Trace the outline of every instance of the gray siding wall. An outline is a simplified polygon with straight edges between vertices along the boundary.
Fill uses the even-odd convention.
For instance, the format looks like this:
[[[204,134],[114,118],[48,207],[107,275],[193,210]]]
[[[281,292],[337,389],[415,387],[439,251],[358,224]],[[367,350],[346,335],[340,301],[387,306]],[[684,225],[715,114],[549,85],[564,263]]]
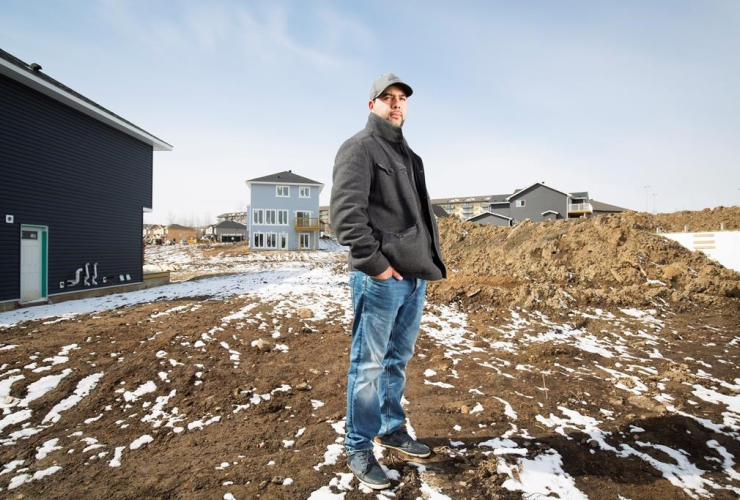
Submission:
[[[497,205],[490,206],[489,211],[507,217],[512,217],[510,207],[507,205]]]
[[[558,213],[557,219],[567,218],[567,195],[555,191],[545,186],[538,185],[521,193],[519,193],[510,199],[510,205],[511,217],[517,222],[529,219],[535,222],[546,220],[541,214],[547,210],[552,210]],[[525,207],[516,207],[516,200],[525,200]]]
[[[0,301],[19,299],[20,294],[20,224],[48,226],[48,295],[91,288],[96,286],[60,287],[60,282],[75,278],[75,270],[87,263],[98,263],[98,288],[119,283],[102,284],[102,276],[130,274],[133,282],[142,282],[142,207],[152,207],[152,147],[0,74]],[[14,224],[5,223],[6,214],[14,215]]]
[[[242,229],[234,228],[216,228],[215,235],[219,238],[226,235],[241,235],[246,238],[246,232],[247,232],[246,228]]]
[[[492,215],[485,215],[478,218],[475,222],[477,223],[498,226],[509,227],[511,222],[507,219],[503,219]]]
[[[288,234],[288,250],[299,250],[299,234],[294,228],[296,211],[306,211],[311,212],[311,218],[319,219],[319,198],[320,188],[316,186],[309,186],[310,198],[301,198],[299,185],[289,184],[251,184],[250,205],[248,213],[248,230],[250,237],[250,246],[254,241],[254,233],[274,233],[279,236],[282,232]],[[255,210],[288,210],[288,220],[286,225],[254,224],[254,214]],[[289,186],[289,197],[277,197],[276,185]],[[318,243],[314,241],[315,234],[311,231],[306,231],[309,235],[310,248],[318,247]]]

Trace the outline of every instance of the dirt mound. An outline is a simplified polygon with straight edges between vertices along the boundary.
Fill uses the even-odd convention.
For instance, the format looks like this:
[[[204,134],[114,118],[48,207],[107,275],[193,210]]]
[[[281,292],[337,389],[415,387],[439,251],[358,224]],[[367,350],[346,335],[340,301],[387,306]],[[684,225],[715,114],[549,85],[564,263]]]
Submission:
[[[347,366],[353,321],[344,254],[331,252],[259,253],[213,257],[197,251],[196,245],[147,249],[147,259],[212,277],[151,289],[0,313],[0,440],[0,498],[48,499],[294,499],[321,498],[409,500],[418,498],[485,499],[570,498],[660,500],[683,498],[739,498],[736,464],[740,458],[740,426],[738,362],[740,307],[661,314],[649,311],[583,311],[566,319],[507,307],[470,314],[446,303],[427,302],[404,393],[408,429],[434,450],[432,456],[415,465],[394,452],[377,450],[391,478],[391,489],[376,493],[360,486],[347,469],[344,450]],[[534,283],[528,275],[514,275],[492,259],[514,252],[531,252],[540,237],[542,247],[556,241],[562,261],[574,260],[580,239],[591,238],[594,252],[603,250],[609,225],[588,221],[569,225],[526,225],[508,231],[461,223],[444,223],[445,245],[459,284],[462,269],[482,291],[471,291],[471,302],[496,289],[515,291]],[[640,248],[645,272],[651,277],[660,251]],[[493,263],[485,273],[466,266],[468,258]],[[641,236],[625,230],[622,252]],[[544,239],[553,226],[566,230],[562,235]],[[545,264],[530,271],[548,277]],[[550,277],[548,283],[563,290],[562,282]],[[618,264],[618,253],[602,255]]]
[[[692,251],[655,233],[656,218],[648,214],[629,212],[590,219],[566,220],[536,223],[525,221],[511,228],[505,228],[460,221],[454,218],[442,219],[439,224],[443,254],[450,269],[449,280],[430,285],[430,298],[444,302],[457,301],[476,307],[517,305],[521,307],[563,312],[579,306],[614,307],[665,307],[671,305],[681,311],[692,305],[722,305],[740,298],[740,275],[724,267],[700,253]]]
[[[725,230],[740,230],[740,206],[724,207],[720,206],[712,209],[707,208],[700,211],[683,211],[672,213],[662,213],[654,216],[655,226],[664,232],[677,232],[720,231],[723,224]]]

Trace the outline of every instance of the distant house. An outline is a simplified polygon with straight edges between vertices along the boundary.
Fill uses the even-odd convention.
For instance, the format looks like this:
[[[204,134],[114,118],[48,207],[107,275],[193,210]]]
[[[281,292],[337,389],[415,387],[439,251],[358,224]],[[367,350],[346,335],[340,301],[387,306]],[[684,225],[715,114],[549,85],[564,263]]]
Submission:
[[[326,205],[319,207],[319,215],[321,230],[322,235],[333,235],[334,233],[330,218],[330,206]]]
[[[247,211],[243,212],[224,213],[217,216],[218,222],[229,221],[238,223],[246,226],[247,222]]]
[[[146,239],[152,238],[154,236],[155,228],[160,227],[156,224],[143,224],[142,232],[142,236]]]
[[[206,228],[204,233],[205,237],[211,240],[221,242],[239,242],[247,240],[247,226],[239,223],[226,220],[219,223],[211,225]]]
[[[507,227],[512,225],[512,219],[509,217],[495,213],[489,212],[483,212],[466,220],[468,221],[498,226],[505,226]]]
[[[489,200],[490,196],[472,196],[449,198],[440,198],[431,200],[432,206],[437,205],[444,209],[447,214],[456,216],[462,219],[466,219],[479,214],[488,209]]]
[[[164,237],[166,241],[174,241],[178,243],[182,241],[187,241],[193,239],[197,239],[199,235],[199,231],[197,228],[189,227],[177,224],[171,224],[165,227],[165,232]]]
[[[568,193],[554,188],[539,181],[523,189],[516,190],[512,195],[492,195],[490,203],[490,212],[510,218],[513,224],[528,219],[534,222],[585,217],[607,213],[616,213],[628,210],[623,208],[590,200],[588,192],[574,192]]]
[[[566,193],[541,183],[537,183],[517,191],[505,199],[509,202],[508,213],[514,222],[528,219],[535,222],[546,220],[565,219],[572,213],[570,209],[572,204],[570,195]],[[578,214],[587,212],[588,208],[584,204]],[[584,202],[583,198],[578,198],[578,202]],[[498,213],[496,209],[492,208],[491,212]]]
[[[255,249],[280,250],[318,249],[319,234],[321,227],[319,215],[319,195],[325,184],[295,174],[289,170],[245,181],[250,190],[250,199],[247,228],[250,236],[250,247]]]
[[[442,207],[438,205],[432,205],[432,210],[435,217],[437,219],[450,217],[450,214]]]
[[[627,209],[620,207],[604,203],[594,200],[590,200],[592,207],[592,215],[599,215],[619,213],[626,211]]]
[[[539,182],[522,189],[517,189],[512,193],[470,197],[446,198],[432,200],[433,204],[440,206],[450,214],[466,220],[487,224],[506,226],[528,219],[534,222],[592,216],[626,211],[627,209],[589,199],[589,192],[564,192]]]
[[[69,293],[143,282],[143,212],[152,208],[153,151],[172,151],[172,146],[45,74],[38,64],[28,64],[0,49],[0,222],[0,310],[22,304],[38,302]]]
[[[158,224],[144,224],[143,234],[146,244],[150,245],[157,244],[161,245],[164,241],[166,232],[166,226]]]

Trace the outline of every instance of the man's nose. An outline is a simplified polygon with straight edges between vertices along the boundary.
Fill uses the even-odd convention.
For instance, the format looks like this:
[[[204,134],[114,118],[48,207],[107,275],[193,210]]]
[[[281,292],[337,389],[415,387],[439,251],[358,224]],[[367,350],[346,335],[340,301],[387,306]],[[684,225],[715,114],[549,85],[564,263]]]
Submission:
[[[394,108],[399,108],[400,106],[400,99],[396,98],[393,98],[391,102],[391,107]]]

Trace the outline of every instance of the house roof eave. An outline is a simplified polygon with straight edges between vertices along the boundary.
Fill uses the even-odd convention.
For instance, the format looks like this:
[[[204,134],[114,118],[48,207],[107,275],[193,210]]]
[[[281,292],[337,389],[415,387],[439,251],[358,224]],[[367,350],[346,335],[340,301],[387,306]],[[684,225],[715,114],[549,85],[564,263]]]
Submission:
[[[173,146],[109,111],[70,89],[66,90],[61,83],[54,84],[55,80],[47,76],[43,78],[0,56],[0,73],[63,104],[112,127],[147,144],[151,145],[154,151],[173,151]]]
[[[489,215],[497,217],[503,219],[510,220],[508,221],[514,220],[510,217],[506,216],[493,212],[488,211],[484,211],[480,213],[464,220],[468,221],[472,221],[474,219]]]
[[[525,188],[518,191],[506,198],[507,202],[525,192],[538,185],[564,195],[569,198],[571,195],[565,192],[559,190],[547,185],[540,182],[537,182]]]

